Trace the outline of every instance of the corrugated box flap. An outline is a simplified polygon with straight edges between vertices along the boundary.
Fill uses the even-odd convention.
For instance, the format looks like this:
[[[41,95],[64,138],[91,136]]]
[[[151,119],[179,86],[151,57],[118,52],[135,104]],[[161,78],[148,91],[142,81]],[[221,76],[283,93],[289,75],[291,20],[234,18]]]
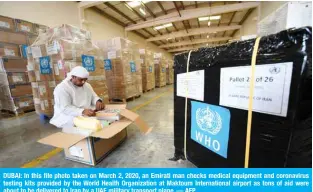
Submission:
[[[91,135],[91,136],[106,139],[108,139],[114,136],[121,131],[131,124],[132,124],[132,121],[124,119],[125,120],[122,120],[115,122],[101,130],[101,131],[96,132],[92,134]]]
[[[127,118],[128,119],[133,120],[131,121],[135,121],[139,116],[139,115],[129,110],[125,109],[123,110],[121,110],[120,115],[121,115]]]
[[[77,143],[83,139],[87,137],[87,136],[80,135],[74,134],[69,134],[61,132],[59,132],[54,134],[53,134],[39,140],[38,142],[44,144],[60,148],[68,148]]]
[[[151,131],[151,127],[150,129],[147,124],[143,121],[139,115],[129,110],[125,109],[121,111],[120,114],[121,115],[130,120],[134,122],[139,128],[142,132],[146,134],[150,132]]]

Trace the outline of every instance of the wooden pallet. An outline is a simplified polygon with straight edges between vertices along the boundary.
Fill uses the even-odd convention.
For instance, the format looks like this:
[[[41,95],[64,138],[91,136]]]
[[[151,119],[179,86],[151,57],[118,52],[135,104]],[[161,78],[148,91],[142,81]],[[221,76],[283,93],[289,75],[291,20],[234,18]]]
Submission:
[[[148,90],[143,90],[143,93],[149,92],[154,90],[156,88],[152,88]]]
[[[138,96],[134,96],[124,99],[109,99],[109,102],[115,104],[124,103],[128,103],[126,102],[132,101],[136,99],[141,97],[141,95],[136,95]]]
[[[161,88],[166,86],[166,84],[161,86],[156,86],[156,88]]]
[[[167,83],[167,85],[172,85],[174,83]]]
[[[24,115],[25,113],[34,112],[35,110],[36,109],[23,110],[15,112],[13,111],[2,109],[0,112],[1,113],[0,118],[8,118]]]

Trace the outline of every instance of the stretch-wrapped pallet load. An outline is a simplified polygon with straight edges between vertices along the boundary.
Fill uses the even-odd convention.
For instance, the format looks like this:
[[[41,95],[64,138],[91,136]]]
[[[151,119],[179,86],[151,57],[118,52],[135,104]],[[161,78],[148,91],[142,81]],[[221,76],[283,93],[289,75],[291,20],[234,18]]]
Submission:
[[[174,72],[173,65],[174,61],[172,60],[167,60],[166,71],[166,82],[168,85],[173,84],[174,80]]]
[[[189,51],[175,56],[174,103],[174,133],[175,159],[186,158],[199,167],[312,167],[312,59],[312,31],[310,27],[295,29],[285,30],[275,34],[261,37],[256,54],[252,55],[256,39],[235,42],[225,45],[209,48],[201,48],[190,53],[190,62],[187,64]],[[252,58],[256,59],[257,64],[253,65]],[[250,108],[253,116],[247,116]],[[254,80],[250,78],[254,70]]]
[[[148,49],[139,49],[140,55],[141,66],[142,72],[142,87],[144,92],[151,90],[154,88],[155,88],[155,80],[154,59],[153,55],[154,56],[152,51]]]
[[[36,30],[38,29],[38,26],[34,24],[29,22],[2,16],[0,16],[0,85],[0,98],[1,108],[2,112],[6,112],[13,113],[16,115],[22,113],[34,110],[34,106],[32,94],[32,89],[30,83],[27,72],[27,55],[26,51],[28,46],[31,44],[30,37],[37,38]],[[45,26],[41,26],[42,30]]]
[[[121,100],[126,101],[127,99],[142,95],[142,78],[140,57],[139,52],[138,45],[135,43],[126,39],[120,37],[116,37],[108,40],[98,41],[97,40],[96,44],[102,51],[104,57],[105,67],[105,73],[107,81],[109,92],[109,98],[112,100]]]
[[[86,68],[89,73],[88,83],[92,86],[96,94],[106,103],[108,102],[108,96],[105,75],[103,74],[104,66],[103,58],[98,47],[94,45],[91,41],[89,32],[70,25],[64,25],[48,29],[44,32],[40,33],[35,42],[27,49],[28,57],[28,63],[27,68],[32,87],[36,112],[39,114],[43,114],[49,116],[53,116],[53,111],[54,99],[53,92],[57,84],[66,78],[68,73],[76,66],[82,66]]]
[[[158,87],[162,87],[166,85],[166,61],[162,53],[154,53],[154,57],[155,73],[155,86]]]

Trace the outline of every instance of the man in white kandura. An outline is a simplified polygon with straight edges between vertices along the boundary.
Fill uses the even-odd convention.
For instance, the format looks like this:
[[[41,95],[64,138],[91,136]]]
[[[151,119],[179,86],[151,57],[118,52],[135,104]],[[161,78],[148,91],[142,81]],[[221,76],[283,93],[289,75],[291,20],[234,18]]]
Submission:
[[[89,76],[88,71],[84,67],[78,66],[73,68],[71,72],[67,76],[67,78],[60,83],[54,90],[54,116],[49,122],[59,128],[70,128],[74,126],[73,121],[74,117],[81,116],[81,115],[88,116],[94,116],[96,110],[100,110],[104,108],[102,101],[93,90],[90,84],[86,82]]]

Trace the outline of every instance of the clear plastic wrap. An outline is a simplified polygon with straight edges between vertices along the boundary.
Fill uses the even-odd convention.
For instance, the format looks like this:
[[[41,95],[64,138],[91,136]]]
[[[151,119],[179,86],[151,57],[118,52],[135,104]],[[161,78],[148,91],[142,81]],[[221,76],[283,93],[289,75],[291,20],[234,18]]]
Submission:
[[[163,55],[164,54],[159,53],[155,53],[154,55],[155,73],[155,86],[158,87],[162,87],[166,85],[166,60]]]
[[[154,61],[153,54],[154,54],[151,50],[147,49],[139,49],[140,55],[140,59],[142,70],[142,83],[143,91],[145,92],[154,88],[155,88],[155,74]]]
[[[108,94],[104,72],[104,67],[103,56],[102,56],[99,48],[91,42],[90,36],[89,32],[75,27],[73,26],[64,24],[60,26],[48,29],[40,32],[37,38],[31,46],[27,50],[28,65],[27,66],[29,79],[32,84],[35,106],[37,114],[44,114],[48,116],[53,116],[53,110],[54,101],[53,96],[53,91],[57,84],[66,78],[67,73],[71,71],[76,66],[84,66],[89,72],[88,82],[93,87],[98,96],[104,100],[104,104],[108,102]]]
[[[98,41],[94,43],[101,49],[104,58],[105,66],[105,71],[109,92],[109,98],[113,100],[116,99],[122,100],[134,97],[142,94],[142,75],[140,58],[138,46],[136,43],[120,37],[116,37],[108,40]]]
[[[173,84],[174,80],[174,70],[173,66],[174,62],[173,60],[167,60],[166,63],[167,61],[166,68],[166,82],[168,85]]]

